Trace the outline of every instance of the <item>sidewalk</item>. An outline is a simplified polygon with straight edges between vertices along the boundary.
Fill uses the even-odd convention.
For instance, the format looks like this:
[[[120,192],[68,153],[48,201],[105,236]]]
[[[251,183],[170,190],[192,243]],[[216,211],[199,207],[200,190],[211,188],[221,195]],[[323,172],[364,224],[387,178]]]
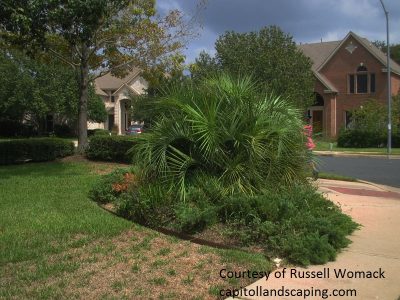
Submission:
[[[263,297],[242,297],[238,299],[366,299],[383,300],[390,299],[397,300],[400,294],[400,194],[395,191],[384,189],[379,186],[356,182],[347,182],[327,180],[318,180],[320,191],[326,193],[327,197],[339,205],[343,211],[353,217],[352,218],[363,226],[351,236],[352,244],[340,253],[335,261],[324,265],[312,266],[306,269],[286,267],[286,279],[276,279],[275,275],[284,269],[280,268],[270,275],[269,280],[261,279],[246,288],[249,289],[283,289],[298,289],[302,291],[303,296]],[[329,278],[317,279],[291,278],[290,272],[305,271],[324,271],[329,269]],[[334,271],[364,271],[366,276],[375,276],[381,278],[344,278],[337,279]],[[333,293],[350,293],[349,289],[357,292],[357,296],[333,296]],[[325,296],[318,295],[316,290],[328,289]],[[305,289],[310,293],[315,293],[314,296],[304,297]],[[325,271],[324,276],[328,275]]]

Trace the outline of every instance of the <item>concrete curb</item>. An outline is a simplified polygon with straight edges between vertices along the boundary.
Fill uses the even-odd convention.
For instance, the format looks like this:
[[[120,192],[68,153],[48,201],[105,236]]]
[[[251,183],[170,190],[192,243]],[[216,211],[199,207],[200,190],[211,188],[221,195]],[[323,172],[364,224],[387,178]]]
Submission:
[[[318,178],[324,180],[330,180],[339,183],[343,182],[344,183],[361,183],[373,186],[387,192],[393,192],[400,193],[400,188],[380,184],[372,182],[359,179],[356,179],[356,181],[347,181],[332,179]]]
[[[390,155],[390,157],[389,158],[387,154],[379,154],[376,152],[349,152],[329,151],[313,151],[313,153],[319,156],[343,157],[369,157],[373,158],[390,159],[400,159],[400,155]]]
[[[368,184],[384,190],[384,191],[400,193],[400,188],[393,187],[391,186],[383,185],[371,182],[358,179],[357,178],[357,182]]]

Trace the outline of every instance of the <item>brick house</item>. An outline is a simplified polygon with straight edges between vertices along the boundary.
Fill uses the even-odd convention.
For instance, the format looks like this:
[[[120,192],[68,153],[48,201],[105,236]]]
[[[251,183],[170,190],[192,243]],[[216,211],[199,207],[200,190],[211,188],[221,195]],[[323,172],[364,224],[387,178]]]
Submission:
[[[308,109],[315,132],[321,132],[327,137],[336,137],[340,129],[348,125],[350,121],[350,110],[361,107],[367,99],[376,99],[385,104],[387,103],[387,80],[386,55],[366,39],[359,36],[350,31],[343,40],[338,41],[304,44],[298,46],[301,51],[313,61],[312,69],[316,80],[314,88],[316,99],[315,104]],[[391,92],[393,96],[400,92],[400,66],[391,60]]]
[[[98,123],[88,122],[88,129],[99,129],[116,130],[119,135],[124,134],[127,128],[134,122],[129,111],[129,99],[131,96],[140,95],[144,93],[148,86],[147,81],[140,76],[141,70],[136,68],[123,78],[119,78],[111,75],[110,73],[96,79],[94,84],[95,86],[96,94],[100,96],[103,100],[108,114],[106,120],[102,123]]]

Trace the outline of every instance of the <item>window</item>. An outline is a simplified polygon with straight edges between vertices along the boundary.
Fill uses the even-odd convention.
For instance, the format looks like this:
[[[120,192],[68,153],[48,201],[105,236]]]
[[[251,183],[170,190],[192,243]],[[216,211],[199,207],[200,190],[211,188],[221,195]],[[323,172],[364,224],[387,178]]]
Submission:
[[[357,69],[357,70],[356,74],[349,74],[348,79],[348,91],[351,95],[355,93],[360,94],[375,93],[376,89],[376,85],[375,74],[373,73],[368,73],[368,69],[364,65],[360,65]]]
[[[368,74],[357,74],[357,93],[368,93]]]
[[[372,73],[370,75],[370,91],[371,93],[375,93],[376,89],[375,88],[375,75],[376,74]]]

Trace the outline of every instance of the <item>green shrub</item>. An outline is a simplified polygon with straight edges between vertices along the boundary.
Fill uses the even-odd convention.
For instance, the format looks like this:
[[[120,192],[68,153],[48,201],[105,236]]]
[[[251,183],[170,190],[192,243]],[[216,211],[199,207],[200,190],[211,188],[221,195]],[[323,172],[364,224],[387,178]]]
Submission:
[[[387,131],[384,130],[379,132],[373,131],[369,131],[358,129],[342,129],[339,133],[337,143],[338,141],[338,147],[351,148],[365,148],[372,147],[376,148],[381,147],[387,147]],[[400,134],[398,133],[392,135],[392,147],[400,147]]]
[[[189,233],[199,232],[218,223],[242,246],[255,245],[263,247],[268,255],[286,257],[292,262],[306,265],[310,263],[323,263],[333,259],[339,249],[346,246],[350,241],[346,238],[357,226],[332,203],[319,194],[307,182],[308,159],[300,114],[283,99],[269,95],[261,95],[250,77],[235,79],[228,76],[207,79],[198,85],[184,84],[172,87],[152,103],[159,114],[148,132],[135,137],[137,145],[133,148],[139,175],[132,188],[121,194],[108,196],[109,201],[113,202],[120,214],[137,222],[153,227],[161,226]],[[89,154],[92,150],[98,157],[109,157],[117,150],[110,150],[114,146],[113,137],[94,136],[90,141]],[[97,201],[105,201],[99,196]]]
[[[115,184],[122,183],[124,180],[124,175],[130,172],[129,169],[120,168],[115,170],[109,174],[102,176],[101,180],[100,180],[94,185],[89,194],[89,196],[92,200],[103,204],[108,203],[114,203],[118,198],[122,191],[118,191],[112,187]]]
[[[383,132],[369,132],[364,130],[354,129],[344,129],[339,132],[338,141],[338,147],[351,148],[356,148],[379,147],[383,147],[387,144],[385,133]]]
[[[352,111],[352,121],[347,129],[343,129],[339,132],[338,141],[338,146],[341,147],[356,148],[379,147],[387,147],[387,121],[388,119],[386,106],[374,99],[369,99],[363,103],[363,105]],[[392,125],[392,142],[394,147],[400,147],[400,134],[399,130],[400,126],[399,111],[399,94],[393,98]]]
[[[32,138],[30,139],[23,139],[4,141],[0,142],[0,165],[8,164],[12,164],[25,161],[30,161],[37,162],[48,161],[74,154],[74,146],[72,142],[56,138]]]
[[[149,131],[137,137],[138,144],[134,151],[138,162],[149,176],[155,176],[160,180],[170,183],[170,188],[179,193],[180,198],[184,200],[190,182],[200,174],[216,178],[224,193],[234,194],[241,193],[256,193],[265,186],[265,182],[272,184],[290,185],[296,181],[306,181],[307,158],[301,113],[285,99],[274,95],[261,93],[251,77],[235,78],[225,75],[220,75],[195,85],[191,83],[173,86],[165,91],[151,103],[160,113]]]
[[[241,239],[242,243],[260,245],[270,254],[288,258],[292,262],[303,265],[324,263],[334,259],[337,251],[348,245],[349,241],[346,236],[350,234],[357,228],[357,224],[352,221],[350,217],[344,215],[336,205],[316,192],[314,188],[302,185],[291,188],[273,192],[267,191],[260,195],[248,197],[227,198],[220,212],[224,222],[228,223],[232,235]]]
[[[132,159],[128,152],[135,144],[135,137],[123,136],[112,136],[100,134],[92,136],[89,140],[89,145],[87,148],[85,153],[88,159],[97,160],[130,163]]]
[[[191,233],[200,232],[207,227],[216,223],[217,221],[218,207],[214,206],[210,204],[201,206],[191,203],[187,202],[179,202],[176,206],[174,212],[175,217],[174,224],[174,228],[182,232],[187,233]]]
[[[287,258],[290,262],[303,265],[324,263],[335,258],[337,251],[349,244],[347,236],[358,227],[348,216],[343,214],[336,205],[322,196],[312,187],[305,185],[296,185],[290,188],[264,191],[257,195],[249,196],[242,194],[222,197],[217,199],[206,193],[204,188],[199,188],[191,184],[188,189],[185,201],[181,201],[178,194],[171,192],[166,184],[151,182],[135,182],[135,186],[122,193],[117,193],[112,188],[112,184],[122,182],[125,171],[116,171],[104,177],[91,192],[91,199],[104,203],[109,202],[114,203],[118,213],[139,223],[154,227],[166,227],[186,233],[193,233],[200,232],[217,223],[225,224],[226,235],[239,242],[238,246],[250,246],[254,245],[263,247],[267,255]],[[211,178],[208,183],[204,180],[204,186],[213,186]]]

